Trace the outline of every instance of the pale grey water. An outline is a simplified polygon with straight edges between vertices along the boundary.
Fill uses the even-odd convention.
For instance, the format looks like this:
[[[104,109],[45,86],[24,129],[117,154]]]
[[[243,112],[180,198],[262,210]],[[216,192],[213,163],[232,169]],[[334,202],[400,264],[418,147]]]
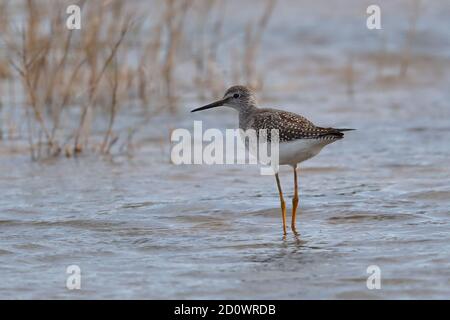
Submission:
[[[450,298],[450,113],[448,83],[449,58],[445,54],[440,66],[441,73],[412,83],[386,87],[366,84],[367,77],[361,76],[354,99],[349,99],[338,82],[305,68],[310,62],[300,65],[298,74],[287,65],[271,73],[276,84],[297,80],[301,89],[278,86],[266,94],[265,106],[277,106],[303,114],[318,124],[353,127],[359,130],[347,134],[345,139],[326,147],[321,154],[300,167],[300,210],[297,227],[302,235],[299,241],[289,234],[286,240],[282,239],[278,196],[273,176],[260,176],[257,166],[173,166],[170,162],[169,128],[183,127],[191,129],[193,120],[204,119],[204,127],[234,127],[237,116],[230,110],[190,115],[186,106],[175,119],[163,116],[152,120],[139,136],[144,142],[133,158],[119,157],[108,159],[91,156],[32,164],[25,154],[2,154],[0,161],[0,298],[139,298],[238,298],[285,298]],[[82,273],[82,290],[66,290],[66,266],[79,265]],[[382,275],[382,290],[368,290],[366,268],[371,265],[379,265]],[[281,178],[287,198],[292,195],[292,174],[288,168],[282,168]],[[334,46],[337,41],[316,44],[317,52],[325,49],[345,54]],[[283,25],[282,16],[275,15],[272,29],[279,30]],[[193,107],[201,103],[188,98],[186,104]],[[147,139],[154,134],[162,139],[163,145],[156,139]],[[292,40],[296,30],[284,37]],[[436,22],[435,34],[442,32]],[[283,71],[290,77],[282,78]]]

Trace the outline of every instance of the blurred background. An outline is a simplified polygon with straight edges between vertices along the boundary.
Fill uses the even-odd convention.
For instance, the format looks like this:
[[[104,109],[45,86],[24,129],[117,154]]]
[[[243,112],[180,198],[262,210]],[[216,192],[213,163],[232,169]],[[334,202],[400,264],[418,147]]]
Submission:
[[[0,0],[0,193],[0,297],[43,298],[448,298],[450,293],[449,207],[450,67],[450,7],[447,0],[379,0],[382,30],[368,30],[366,9],[374,1],[346,0],[268,0],[66,1]],[[303,239],[282,241],[277,191],[272,177],[260,177],[258,169],[241,166],[172,166],[170,159],[170,134],[176,128],[192,129],[193,120],[203,120],[203,127],[235,128],[237,115],[226,108],[192,115],[189,110],[221,97],[228,86],[237,84],[249,85],[256,91],[260,105],[298,112],[321,126],[352,127],[357,129],[300,168],[300,207],[299,228]],[[68,291],[65,286],[65,268],[71,264],[79,264],[83,274],[83,290]],[[366,289],[366,267],[378,264],[386,280],[380,292]],[[81,30],[68,30],[66,7],[77,3],[81,9]],[[288,196],[293,188],[290,173],[281,178]]]
[[[66,9],[72,1],[5,1],[1,3],[1,51],[0,55],[1,129],[2,153],[23,152],[27,149],[33,160],[84,153],[120,153],[124,150],[131,150],[135,135],[159,114],[175,115],[185,111],[185,107],[220,97],[228,86],[238,83],[251,86],[260,93],[261,102],[271,102],[281,95],[283,102],[304,99],[313,92],[324,90],[331,94],[322,96],[329,99],[344,99],[340,107],[360,110],[365,101],[355,100],[376,93],[395,95],[419,88],[432,88],[445,82],[449,51],[448,23],[445,18],[449,10],[444,1],[382,1],[382,30],[370,30],[366,28],[368,1],[334,1],[327,6],[320,2],[279,0],[235,2],[191,0],[181,1],[78,1],[82,13],[81,30],[68,30]],[[169,128],[161,126],[159,131],[167,136]],[[380,110],[391,107],[379,105]]]

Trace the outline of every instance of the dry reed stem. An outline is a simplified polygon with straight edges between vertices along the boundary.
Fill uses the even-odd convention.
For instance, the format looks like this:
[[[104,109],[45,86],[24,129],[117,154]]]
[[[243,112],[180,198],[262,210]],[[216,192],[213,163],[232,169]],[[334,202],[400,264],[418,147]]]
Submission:
[[[167,102],[170,110],[173,114],[175,111],[176,95],[174,95],[174,80],[173,75],[175,64],[175,56],[183,34],[182,29],[184,25],[185,18],[189,8],[193,2],[192,0],[182,0],[178,1],[174,0],[166,0],[166,9],[165,18],[168,41],[167,40],[166,53],[162,69],[162,73],[165,83],[165,90]]]
[[[129,29],[131,26],[131,20],[129,17],[122,26],[119,38],[118,38],[113,47],[109,55],[105,61],[98,75],[94,72],[91,78],[93,80],[90,85],[89,92],[89,97],[88,101],[84,105],[77,132],[76,133],[74,141],[74,150],[75,154],[82,152],[82,147],[80,143],[80,138],[86,128],[86,121],[89,110],[93,105],[95,101],[99,86],[99,82],[100,82],[105,72],[113,59],[116,55],[117,51]]]
[[[116,115],[117,111],[118,92],[119,80],[119,72],[117,62],[117,60],[115,59],[113,76],[111,82],[112,89],[111,90],[112,94],[110,110],[110,117],[108,126],[101,148],[101,153],[109,153],[111,147],[113,143],[110,139],[112,133],[112,129]]]

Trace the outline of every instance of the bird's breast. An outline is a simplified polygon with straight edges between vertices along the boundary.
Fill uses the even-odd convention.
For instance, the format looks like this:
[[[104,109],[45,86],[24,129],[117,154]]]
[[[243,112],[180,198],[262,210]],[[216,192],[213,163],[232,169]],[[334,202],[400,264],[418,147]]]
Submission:
[[[330,143],[334,142],[334,140],[314,139],[300,139],[287,142],[281,142],[279,146],[279,164],[284,165],[294,165],[309,159],[317,155],[321,151],[323,147]]]

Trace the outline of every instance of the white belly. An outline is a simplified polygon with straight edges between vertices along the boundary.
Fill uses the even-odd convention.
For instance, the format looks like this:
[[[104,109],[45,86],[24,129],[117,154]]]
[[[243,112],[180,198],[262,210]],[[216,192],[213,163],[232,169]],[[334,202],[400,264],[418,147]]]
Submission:
[[[279,148],[280,165],[292,165],[292,166],[309,159],[317,155],[321,151],[323,147],[337,140],[326,140],[304,139],[300,139],[289,142],[281,142]]]
[[[289,165],[293,166],[304,161],[309,159],[317,155],[321,151],[323,147],[339,139],[299,139],[289,142],[280,142],[279,147],[279,165]],[[248,144],[246,139],[245,144],[246,149],[256,158],[259,163],[266,165],[270,164],[270,160],[268,161],[264,161],[260,156],[258,144]],[[265,147],[270,149],[270,143]],[[268,150],[264,150],[265,154],[267,154]],[[269,151],[270,155],[272,153]]]

